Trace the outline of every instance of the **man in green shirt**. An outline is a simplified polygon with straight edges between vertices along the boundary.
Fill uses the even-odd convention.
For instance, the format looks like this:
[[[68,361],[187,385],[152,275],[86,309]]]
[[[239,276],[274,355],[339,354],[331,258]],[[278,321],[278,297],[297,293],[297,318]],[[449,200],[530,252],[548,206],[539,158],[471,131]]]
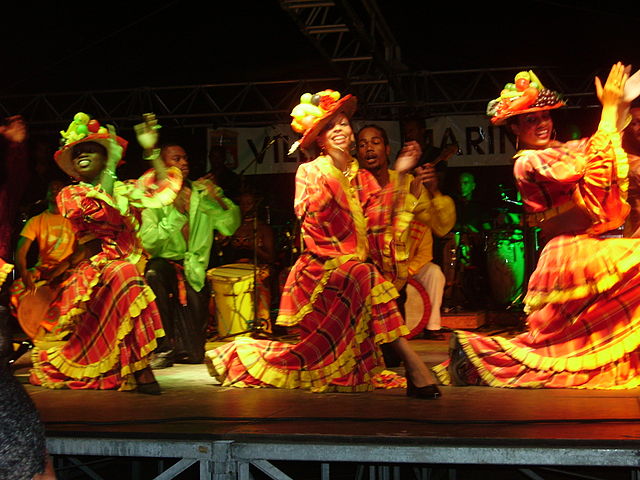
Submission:
[[[224,197],[222,190],[216,185],[214,175],[207,175],[194,182],[188,181],[189,169],[188,156],[183,148],[176,144],[167,144],[161,148],[161,157],[166,165],[181,168],[184,180],[182,188],[173,204],[167,207],[144,209],[142,216],[141,236],[144,248],[150,256],[145,272],[145,278],[156,295],[156,301],[162,320],[166,336],[160,339],[151,364],[153,369],[171,367],[174,362],[199,363],[203,361],[210,289],[206,282],[206,273],[215,230],[227,236],[232,235],[240,224],[239,208],[230,200]]]

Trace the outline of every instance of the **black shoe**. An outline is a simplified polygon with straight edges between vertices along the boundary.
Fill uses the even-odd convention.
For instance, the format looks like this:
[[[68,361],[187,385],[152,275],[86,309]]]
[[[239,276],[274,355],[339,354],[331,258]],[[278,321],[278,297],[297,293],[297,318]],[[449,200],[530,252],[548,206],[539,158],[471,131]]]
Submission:
[[[162,369],[172,367],[174,363],[173,356],[171,352],[164,352],[158,353],[152,355],[151,360],[150,358],[149,366],[154,370]]]
[[[433,340],[440,341],[445,340],[445,336],[442,332],[441,330],[430,330],[426,329],[423,333],[423,338],[429,340]]]
[[[425,399],[436,399],[442,396],[442,392],[436,384],[430,384],[423,387],[416,387],[407,375],[407,396],[416,398]]]
[[[142,384],[138,384],[134,392],[151,395],[161,395],[161,389],[159,383],[156,381]]]

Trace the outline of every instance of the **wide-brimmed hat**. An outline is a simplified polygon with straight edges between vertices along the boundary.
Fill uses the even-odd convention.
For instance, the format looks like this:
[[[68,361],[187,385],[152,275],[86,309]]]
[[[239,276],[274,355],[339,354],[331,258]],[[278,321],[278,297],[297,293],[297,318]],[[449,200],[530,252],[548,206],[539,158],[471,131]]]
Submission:
[[[66,131],[61,131],[61,148],[55,152],[54,158],[59,167],[70,176],[74,178],[79,178],[72,163],[72,150],[75,145],[87,142],[94,142],[103,146],[108,152],[110,147],[110,140],[111,134],[96,120],[91,118],[86,114],[80,112],[75,115],[73,120]],[[123,149],[123,156],[129,142],[118,136],[117,135],[115,138]]]
[[[349,94],[341,98],[340,92],[331,90],[325,90],[314,94],[306,93],[301,96],[300,104],[293,108],[291,113],[292,119],[291,126],[294,131],[303,135],[290,149],[291,154],[299,147],[306,150],[315,140],[317,136],[331,119],[339,113],[344,113],[349,119],[354,114],[357,106],[357,98]]]
[[[557,92],[544,87],[532,70],[519,72],[515,77],[514,83],[507,83],[501,93],[500,97],[490,101],[487,107],[487,115],[491,117],[491,122],[495,125],[502,125],[510,117],[517,115],[559,108],[565,105],[565,103]]]

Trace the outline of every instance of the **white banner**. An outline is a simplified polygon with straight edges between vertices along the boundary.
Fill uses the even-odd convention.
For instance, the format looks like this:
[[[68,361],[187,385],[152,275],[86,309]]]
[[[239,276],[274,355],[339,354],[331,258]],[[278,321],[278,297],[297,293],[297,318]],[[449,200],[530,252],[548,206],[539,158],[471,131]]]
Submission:
[[[236,172],[248,175],[261,174],[294,173],[300,163],[305,161],[304,155],[299,151],[291,156],[287,156],[290,146],[300,137],[290,130],[289,124],[257,128],[208,129],[208,146],[209,150],[214,146],[222,146],[226,151],[227,166]],[[503,129],[492,125],[484,115],[467,115],[463,116],[436,117],[426,120],[425,142],[438,148],[453,143],[459,144],[459,154],[448,160],[448,165],[453,167],[509,165],[515,151],[512,143],[507,137]],[[374,122],[356,121],[353,125],[355,133],[366,124],[374,123],[385,129],[389,137],[393,157],[401,148],[401,137],[399,123],[386,121]]]
[[[492,125],[487,117],[483,115],[465,115],[459,116],[434,117],[426,120],[426,143],[439,148],[451,144],[459,144],[459,153],[448,161],[448,165],[454,167],[485,166],[510,165],[516,148],[506,134],[504,127],[497,127]]]

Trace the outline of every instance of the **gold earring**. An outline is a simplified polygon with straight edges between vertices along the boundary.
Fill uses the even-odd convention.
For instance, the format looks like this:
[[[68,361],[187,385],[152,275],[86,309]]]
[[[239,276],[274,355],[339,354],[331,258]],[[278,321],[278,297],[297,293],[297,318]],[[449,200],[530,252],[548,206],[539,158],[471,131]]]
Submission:
[[[519,149],[519,136],[517,136],[516,139],[515,148],[517,152]]]

